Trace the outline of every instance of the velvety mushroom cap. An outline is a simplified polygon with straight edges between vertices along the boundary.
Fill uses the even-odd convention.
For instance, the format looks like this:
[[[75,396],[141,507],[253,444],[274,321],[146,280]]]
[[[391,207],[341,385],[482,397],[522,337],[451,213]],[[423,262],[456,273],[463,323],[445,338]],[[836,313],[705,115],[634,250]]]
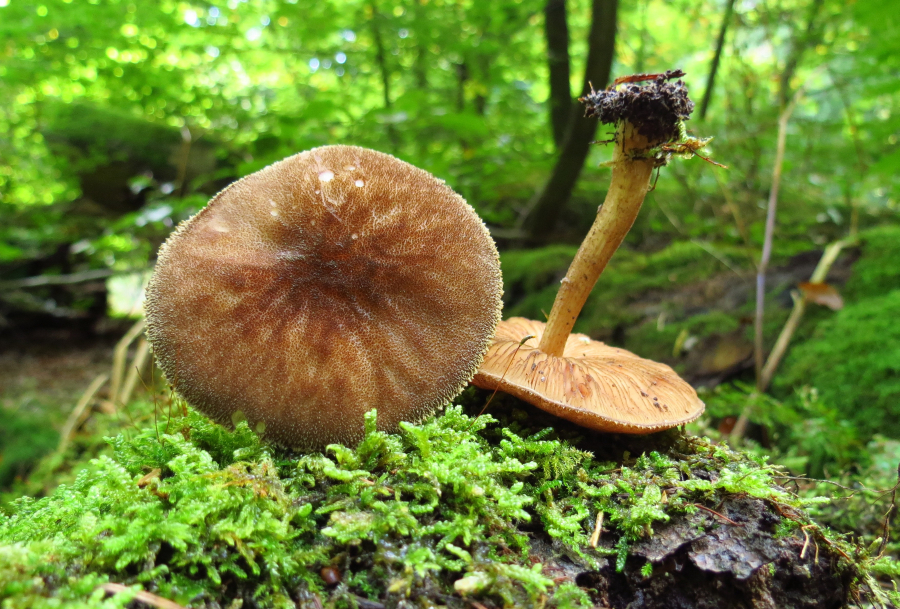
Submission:
[[[511,318],[498,324],[495,339],[472,383],[484,389],[496,389],[504,376],[500,389],[546,411],[586,427],[600,431],[636,434],[646,434],[693,421],[704,411],[704,405],[692,387],[682,379],[668,366],[641,358],[627,351],[605,345],[582,334],[569,334],[563,355],[558,357],[544,353],[536,347],[544,331],[545,323],[519,318]],[[520,346],[522,339],[530,335],[536,336]]]
[[[327,146],[295,155],[244,178],[222,191],[198,214],[181,225],[162,247],[145,303],[150,343],[169,381],[188,402],[216,420],[227,424],[240,412],[256,430],[277,443],[306,450],[362,439],[365,412],[377,407],[379,430],[394,430],[400,421],[418,422],[458,394],[475,373],[487,349],[500,314],[502,286],[497,250],[482,221],[463,199],[435,177],[389,155],[357,147]]]

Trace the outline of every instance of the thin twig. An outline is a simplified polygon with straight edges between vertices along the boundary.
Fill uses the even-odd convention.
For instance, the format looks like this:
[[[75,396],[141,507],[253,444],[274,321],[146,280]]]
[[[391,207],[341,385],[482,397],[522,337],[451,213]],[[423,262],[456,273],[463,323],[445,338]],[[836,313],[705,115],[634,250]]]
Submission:
[[[745,277],[743,273],[735,267],[723,256],[714,250],[711,246],[696,238],[691,238],[690,242],[703,250],[741,278]],[[681,224],[667,206],[661,199],[655,199],[658,207],[681,236],[688,236]]]
[[[899,464],[897,469],[898,477],[897,481],[891,491],[891,500],[890,505],[884,517],[883,526],[882,541],[879,548],[878,557],[882,556],[888,542],[890,535],[890,517],[896,506],[896,492],[899,485],[900,487],[900,466]]]
[[[186,609],[185,607],[168,599],[159,596],[146,591],[137,591],[135,595],[134,599],[143,603],[162,609]],[[124,585],[116,583],[107,583],[102,586],[103,590],[112,595],[127,591],[131,591],[132,589]]]
[[[805,312],[808,299],[804,294],[794,298],[794,307],[788,320],[778,338],[763,367],[759,385],[760,391],[766,391],[784,355],[796,329]],[[843,248],[854,243],[854,239],[843,239],[830,244],[826,248],[809,281],[811,283],[821,283],[826,279],[827,275]]]
[[[64,285],[82,283],[101,279],[105,279],[116,274],[122,274],[125,272],[119,272],[108,269],[96,269],[72,274],[58,275],[40,275],[31,277],[0,282],[0,289],[8,290],[24,288],[49,286],[54,285]]]
[[[721,178],[718,172],[712,172],[719,186],[728,207],[734,217],[737,230],[748,249],[751,247],[752,243],[739,209],[730,192]]]
[[[803,546],[801,550],[800,557],[801,560],[805,558],[805,554],[807,550],[810,538],[808,533],[806,532],[805,527],[801,527],[801,530],[805,536],[805,540]]]
[[[762,392],[766,391],[772,379],[786,352],[792,338],[805,312],[808,301],[805,295],[792,295],[794,302],[794,307],[763,367],[757,383],[757,391]],[[831,243],[826,248],[816,267],[810,277],[809,283],[821,283],[826,279],[827,275],[843,248],[856,242],[852,237]],[[743,437],[749,420],[750,406],[746,405],[741,413],[730,435],[729,441],[733,445]]]
[[[802,90],[802,87],[794,96],[779,117],[776,153],[773,169],[772,182],[768,200],[763,248],[761,257],[757,272],[757,282],[755,328],[755,361],[758,391],[763,391],[759,388],[764,362],[763,325],[764,318],[765,280],[767,268],[771,257],[779,190],[781,181],[787,134],[787,125]]]
[[[744,525],[736,522],[732,520],[726,516],[718,512],[700,504],[689,504],[706,511],[714,515],[719,517],[735,526],[743,527]]]
[[[601,536],[605,513],[601,510],[599,511],[596,519],[595,526],[594,530],[590,539],[590,545],[592,548],[596,548],[599,542],[600,536]]]
[[[705,251],[725,266],[741,279],[744,279],[745,277],[741,270],[732,265],[723,255],[717,252],[708,244],[696,238],[693,238],[689,241],[693,244],[696,245]]]

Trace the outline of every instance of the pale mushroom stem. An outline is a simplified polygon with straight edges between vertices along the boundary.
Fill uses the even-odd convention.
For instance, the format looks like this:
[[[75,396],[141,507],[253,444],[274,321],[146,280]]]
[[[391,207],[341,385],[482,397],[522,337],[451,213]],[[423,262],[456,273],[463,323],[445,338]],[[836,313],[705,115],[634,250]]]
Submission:
[[[636,158],[635,153],[648,150],[655,145],[639,134],[629,121],[618,123],[612,162],[612,179],[605,201],[598,211],[595,221],[572,262],[558,292],[539,346],[542,352],[559,357],[563,355],[564,346],[577,318],[596,282],[635,221],[649,187],[650,180],[654,167],[654,160],[649,158]]]

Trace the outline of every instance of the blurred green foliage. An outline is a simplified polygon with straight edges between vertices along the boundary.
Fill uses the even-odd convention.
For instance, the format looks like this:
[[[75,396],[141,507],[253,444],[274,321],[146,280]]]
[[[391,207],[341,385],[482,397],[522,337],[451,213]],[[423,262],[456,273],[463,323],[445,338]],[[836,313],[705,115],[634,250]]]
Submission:
[[[387,151],[445,178],[494,226],[513,228],[552,166],[554,150],[545,103],[549,92],[541,0],[502,3],[333,0],[317,2],[214,0],[200,5],[173,1],[145,4],[124,0],[47,0],[40,3],[4,2],[0,9],[0,100],[0,173],[0,272],[10,278],[26,272],[20,263],[67,246],[73,268],[142,266],[171,227],[226,182],[293,153],[321,144],[352,143]],[[857,215],[863,225],[897,214],[898,154],[894,46],[900,27],[897,17],[873,2],[791,0],[787,3],[739,5],[726,40],[709,116],[689,126],[704,135],[716,135],[712,154],[730,166],[726,173],[700,162],[666,168],[629,242],[652,250],[683,236],[705,240],[718,248],[759,245],[780,97],[803,83],[805,90],[793,119],[785,166],[786,173],[776,253],[783,255],[838,236]],[[703,90],[723,7],[719,0],[653,2],[620,2],[615,74],[683,67],[697,99]],[[595,167],[609,152],[596,148],[563,224],[590,222],[609,170]],[[589,1],[569,0],[568,9],[573,94],[577,93],[589,25]],[[103,237],[122,236],[136,253],[129,256]]]

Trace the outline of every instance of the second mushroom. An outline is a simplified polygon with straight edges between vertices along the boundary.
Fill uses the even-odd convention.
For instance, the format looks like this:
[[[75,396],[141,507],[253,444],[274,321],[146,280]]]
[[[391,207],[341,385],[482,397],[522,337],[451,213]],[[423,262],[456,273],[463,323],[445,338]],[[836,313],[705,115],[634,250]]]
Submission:
[[[608,346],[581,334],[570,334],[575,322],[599,276],[633,224],[648,190],[653,171],[675,153],[694,151],[696,147],[678,145],[683,123],[694,109],[683,83],[671,79],[684,74],[679,71],[654,76],[648,85],[635,84],[635,78],[622,78],[611,87],[584,97],[588,116],[597,116],[602,123],[615,124],[612,179],[607,196],[565,276],[546,324],[521,318],[513,318],[500,322],[493,343],[472,383],[484,389],[499,389],[563,418],[599,431],[645,434],[690,422],[703,413],[704,405],[692,387],[666,365],[643,359],[629,352]]]

